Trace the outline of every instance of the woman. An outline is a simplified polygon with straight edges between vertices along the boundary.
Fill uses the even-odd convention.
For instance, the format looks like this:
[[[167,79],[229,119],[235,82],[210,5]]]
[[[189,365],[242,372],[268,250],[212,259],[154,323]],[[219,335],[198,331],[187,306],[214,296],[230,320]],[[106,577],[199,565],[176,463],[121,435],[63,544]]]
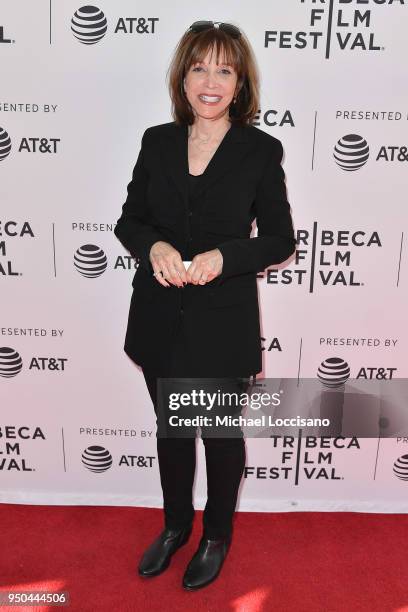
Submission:
[[[259,79],[253,52],[244,34],[233,25],[209,22],[195,22],[182,37],[171,61],[169,85],[174,121],[148,128],[143,134],[142,144],[115,233],[121,242],[139,262],[134,278],[124,350],[141,367],[157,416],[159,380],[180,377],[183,384],[193,388],[197,377],[219,377],[228,388],[242,389],[241,383],[262,370],[262,359],[256,274],[269,266],[286,260],[294,251],[295,239],[281,161],[283,152],[280,141],[250,124],[259,108]],[[245,447],[243,436],[215,437],[202,435],[206,457],[208,497],[203,517],[203,537],[182,578],[185,589],[198,589],[210,583],[218,576],[231,543],[233,515],[245,462]],[[139,565],[139,574],[144,577],[158,575],[168,567],[172,555],[190,536],[194,514],[192,491],[195,469],[195,437],[163,437],[156,434],[158,458],[164,503],[164,529],[144,553]],[[256,217],[258,236],[250,239],[252,222]]]

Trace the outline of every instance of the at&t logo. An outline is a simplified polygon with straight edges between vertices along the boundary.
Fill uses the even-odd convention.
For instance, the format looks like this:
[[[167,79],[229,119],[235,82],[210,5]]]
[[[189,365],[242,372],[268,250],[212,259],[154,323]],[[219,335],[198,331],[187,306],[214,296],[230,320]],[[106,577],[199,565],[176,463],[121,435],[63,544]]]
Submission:
[[[81,43],[85,45],[92,45],[101,41],[107,33],[108,25],[106,17],[104,13],[99,7],[92,5],[84,5],[75,12],[71,20],[71,30],[75,38]],[[131,17],[127,16],[118,18],[113,33],[132,34],[154,34],[156,22],[160,19],[156,17]]]
[[[22,371],[23,363],[21,356],[14,348],[2,346],[4,347],[0,347],[0,377],[6,378],[10,378],[14,377]],[[28,370],[35,370],[39,372],[58,372],[56,373],[64,372],[66,369],[67,358],[55,357],[51,357],[33,356],[30,361],[28,366]]]
[[[318,368],[317,376],[324,386],[331,388],[341,387],[348,379],[350,375],[350,369],[346,361],[341,358],[336,357],[332,357],[323,361]]]
[[[92,472],[97,473],[105,472],[113,466],[113,459],[109,450],[99,445],[92,445],[85,449],[82,455],[82,463],[85,468]],[[153,456],[139,455],[129,455],[123,454],[120,458],[117,464],[119,466],[142,468],[152,468],[155,457]]]
[[[369,146],[365,138],[356,134],[347,134],[338,140],[335,146],[333,155],[336,163],[343,171],[354,171],[358,170],[364,166],[369,158],[370,151]],[[408,162],[408,146],[394,145],[382,145],[375,157],[375,162]]]
[[[71,31],[76,39],[83,44],[90,45],[97,43],[104,37],[107,31],[107,21],[103,12],[97,7],[90,5],[86,5],[77,10],[71,20]]]
[[[80,275],[86,278],[96,278],[102,276],[108,268],[108,259],[104,250],[99,246],[91,243],[87,243],[79,247],[74,254],[74,268]],[[130,270],[134,271],[137,262],[131,255],[121,255],[116,257],[116,259],[112,265],[113,269]]]
[[[408,454],[404,454],[395,461],[393,468],[393,472],[395,476],[399,479],[404,481],[408,481]]]

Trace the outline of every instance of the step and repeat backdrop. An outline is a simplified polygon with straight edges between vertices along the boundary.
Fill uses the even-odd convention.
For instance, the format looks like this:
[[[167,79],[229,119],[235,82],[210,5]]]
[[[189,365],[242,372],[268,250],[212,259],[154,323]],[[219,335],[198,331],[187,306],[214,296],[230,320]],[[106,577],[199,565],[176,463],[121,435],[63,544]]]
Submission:
[[[113,235],[145,128],[172,120],[165,74],[178,39],[193,21],[204,19],[231,22],[243,29],[255,50],[262,81],[261,106],[254,125],[282,141],[288,194],[297,236],[297,255],[284,265],[274,266],[258,275],[265,368],[258,378],[320,379],[324,388],[327,372],[339,369],[338,390],[363,380],[381,381],[408,377],[407,342],[407,250],[406,246],[408,153],[407,2],[403,0],[260,0],[256,3],[208,0],[204,13],[186,0],[137,2],[104,0],[88,5],[72,0],[3,0],[0,18],[0,286],[0,502],[161,506],[162,501],[156,452],[155,417],[141,371],[122,350],[136,262]],[[388,438],[358,436],[323,438],[290,433],[261,439],[246,439],[247,461],[237,509],[270,511],[323,510],[408,512],[408,438],[403,434]],[[203,442],[197,440],[198,464],[195,486],[196,508],[203,508],[207,494]],[[88,265],[97,258],[98,268]]]

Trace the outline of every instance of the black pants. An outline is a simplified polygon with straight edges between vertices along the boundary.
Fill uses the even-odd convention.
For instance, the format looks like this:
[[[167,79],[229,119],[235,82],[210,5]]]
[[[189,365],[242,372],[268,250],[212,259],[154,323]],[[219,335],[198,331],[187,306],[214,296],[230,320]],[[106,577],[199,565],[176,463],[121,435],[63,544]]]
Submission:
[[[210,539],[221,538],[232,534],[232,522],[237,500],[238,491],[246,460],[244,437],[202,437],[205,449],[207,480],[207,501],[203,516],[203,534]],[[193,519],[195,513],[193,505],[192,493],[196,464],[196,437],[181,438],[157,437],[157,451],[164,506],[165,527],[178,528],[188,525]],[[157,376],[143,368],[146,383],[157,416]]]

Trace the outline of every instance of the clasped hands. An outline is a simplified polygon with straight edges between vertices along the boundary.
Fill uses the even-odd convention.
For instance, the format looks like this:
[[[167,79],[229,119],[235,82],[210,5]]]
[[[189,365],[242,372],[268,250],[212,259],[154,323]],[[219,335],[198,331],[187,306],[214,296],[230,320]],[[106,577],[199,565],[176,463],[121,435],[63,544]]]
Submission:
[[[158,241],[153,244],[150,250],[149,258],[153,268],[155,277],[158,282],[164,286],[169,287],[171,283],[181,288],[188,283],[203,285],[212,280],[221,274],[223,265],[223,258],[220,250],[218,248],[196,255],[186,271],[179,252],[170,244],[164,241]]]

